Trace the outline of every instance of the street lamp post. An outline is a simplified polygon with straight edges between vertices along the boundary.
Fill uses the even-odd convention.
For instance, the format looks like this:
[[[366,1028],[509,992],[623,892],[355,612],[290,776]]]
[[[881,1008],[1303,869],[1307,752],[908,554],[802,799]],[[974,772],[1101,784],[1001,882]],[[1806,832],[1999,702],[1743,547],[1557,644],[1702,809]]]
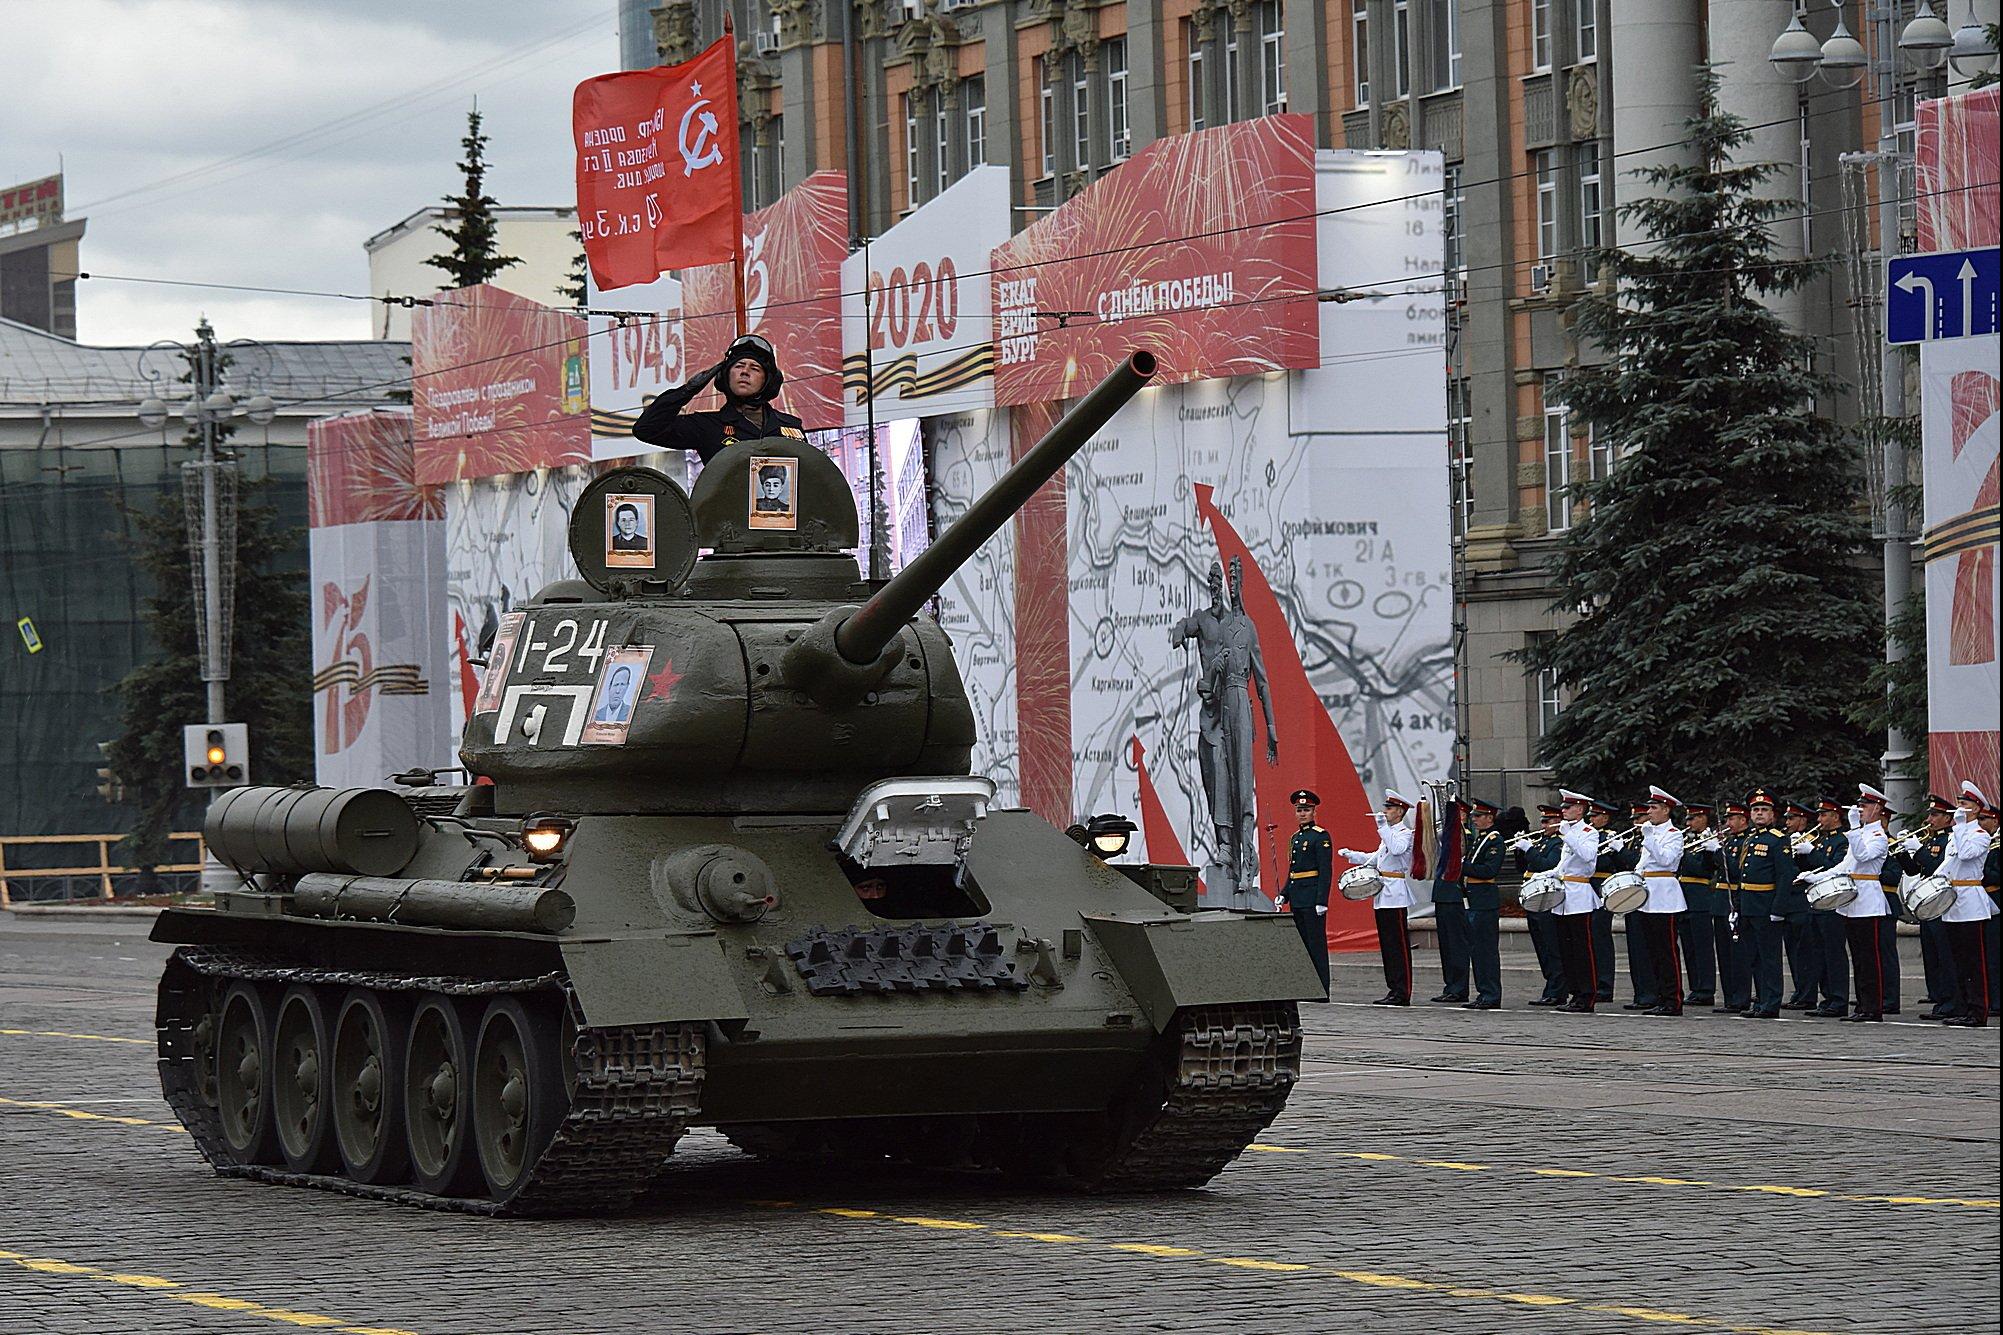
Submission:
[[[1818,74],[1836,89],[1856,88],[1869,71],[1878,108],[1879,139],[1873,158],[1879,182],[1879,254],[1887,260],[1894,252],[1899,234],[1903,155],[1897,133],[1898,55],[1902,52],[1922,74],[1939,71],[1955,44],[1955,37],[1933,11],[1931,0],[1921,0],[1914,17],[1898,30],[1899,8],[1882,0],[1865,10],[1872,25],[1872,49],[1868,53],[1847,28],[1843,0],[1828,0],[1836,15],[1831,37],[1819,42],[1804,26],[1806,4],[1798,4],[1791,23],[1775,40],[1768,61],[1802,84]],[[1906,655],[1893,630],[1911,594],[1912,537],[1909,518],[1894,481],[1905,474],[1905,449],[1895,432],[1882,431],[1880,445],[1883,483],[1882,549],[1886,664],[1897,664]],[[1881,764],[1885,790],[1896,810],[1909,811],[1916,807],[1921,793],[1913,768],[1912,741],[1895,722],[1888,722]],[[1881,339],[1880,412],[1887,423],[1907,416],[1903,363],[1900,350]]]

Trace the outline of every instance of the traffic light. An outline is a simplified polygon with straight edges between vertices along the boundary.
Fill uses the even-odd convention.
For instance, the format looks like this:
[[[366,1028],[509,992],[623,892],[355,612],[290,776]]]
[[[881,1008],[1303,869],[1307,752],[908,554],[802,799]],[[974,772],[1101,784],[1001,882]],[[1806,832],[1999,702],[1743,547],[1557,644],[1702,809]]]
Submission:
[[[103,763],[96,770],[97,779],[96,792],[108,804],[118,805],[124,802],[126,795],[122,780],[111,767],[110,751],[115,742],[106,740],[96,743]]]
[[[241,786],[249,781],[247,725],[241,723],[188,724],[184,728],[184,755],[188,786],[216,788]]]

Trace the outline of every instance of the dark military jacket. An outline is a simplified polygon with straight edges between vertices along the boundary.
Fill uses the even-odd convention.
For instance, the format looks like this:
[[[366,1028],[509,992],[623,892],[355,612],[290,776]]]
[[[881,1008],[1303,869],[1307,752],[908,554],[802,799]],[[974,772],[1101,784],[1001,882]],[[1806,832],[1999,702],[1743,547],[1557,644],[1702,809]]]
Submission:
[[[1836,866],[1848,855],[1848,840],[1842,831],[1824,831],[1818,827],[1809,832],[1814,836],[1814,843],[1808,852],[1796,858],[1798,872],[1820,871]],[[1804,911],[1809,907],[1806,895],[1807,887],[1792,883],[1782,889],[1782,901],[1787,907],[1775,911],[1783,912]]]
[[[2003,893],[2003,845],[1993,845],[1986,858],[1982,877],[1984,889],[1994,898]]]
[[[1492,828],[1487,831],[1478,831],[1470,825],[1463,833],[1462,872],[1467,904],[1470,909],[1485,910],[1498,910],[1500,906],[1498,889],[1496,883],[1504,862],[1505,844],[1500,832]]]
[[[1698,914],[1715,913],[1715,885],[1721,854],[1693,846],[1683,853],[1678,868],[1678,879],[1685,898],[1688,912]],[[1721,844],[1726,837],[1722,832],[1706,831],[1718,834]]]
[[[1555,869],[1561,860],[1563,849],[1562,837],[1556,833],[1546,834],[1540,833],[1532,836],[1535,841],[1532,848],[1521,855],[1523,870],[1526,876],[1539,872]]]
[[[1797,873],[1796,861],[1789,849],[1789,836],[1778,827],[1750,828],[1741,840],[1733,877],[1741,893],[1742,912],[1763,912],[1772,915],[1782,912],[1775,894],[1779,888],[1791,885]],[[1761,896],[1750,904],[1744,899],[1745,895]]]
[[[1597,891],[1606,877],[1620,871],[1632,869],[1638,864],[1638,847],[1631,853],[1626,849],[1603,852],[1599,857],[1592,878],[1593,887]],[[1607,827],[1596,832],[1603,841],[1608,836],[1617,832],[1610,823]]]
[[[1295,832],[1290,841],[1289,875],[1285,895],[1290,908],[1310,908],[1328,903],[1332,882],[1333,844],[1330,834],[1318,825],[1312,824]]]
[[[1888,862],[1895,860],[1901,872],[1922,876],[1930,875],[1938,869],[1945,857],[1950,830],[1924,831],[1924,841],[1920,850],[1913,853],[1898,852]]]
[[[717,410],[682,413],[682,409],[709,385],[699,377],[654,397],[631,428],[633,436],[658,448],[695,450],[706,464],[718,452],[740,441],[779,436],[805,441],[801,419],[766,404],[762,422],[753,420],[736,404],[728,400]]]

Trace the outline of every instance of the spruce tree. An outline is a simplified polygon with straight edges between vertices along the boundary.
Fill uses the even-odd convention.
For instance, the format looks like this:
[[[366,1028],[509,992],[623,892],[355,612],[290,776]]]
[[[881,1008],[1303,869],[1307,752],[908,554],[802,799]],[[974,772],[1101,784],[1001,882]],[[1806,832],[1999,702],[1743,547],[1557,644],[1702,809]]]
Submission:
[[[1835,386],[1812,368],[1812,340],[1794,334],[1759,298],[1800,289],[1818,265],[1777,258],[1769,224],[1798,205],[1754,194],[1779,165],[1733,162],[1750,137],[1742,120],[1718,109],[1716,71],[1702,69],[1700,112],[1688,122],[1689,161],[1636,172],[1652,195],[1620,206],[1652,239],[1633,250],[1603,249],[1598,258],[1612,281],[1573,307],[1577,332],[1607,358],[1567,375],[1561,398],[1615,454],[1608,477],[1574,488],[1587,510],[1557,545],[1553,611],[1571,619],[1523,657],[1554,672],[1570,699],[1543,740],[1540,757],[1565,784],[1621,796],[1658,781],[1692,802],[1738,795],[1759,784],[1802,798],[1876,776],[1875,753],[1856,724],[1884,644],[1880,610],[1861,558],[1868,539],[1855,443],[1815,407]]]
[[[455,289],[488,281],[503,270],[520,263],[520,259],[500,254],[494,212],[496,201],[484,192],[485,152],[488,139],[481,131],[482,119],[476,108],[468,114],[468,132],[462,143],[465,155],[459,165],[463,178],[463,193],[445,197],[449,225],[441,229],[453,248],[424,262],[449,274]]]
[[[569,234],[578,244],[578,249],[566,275],[565,284],[558,290],[577,307],[586,307],[589,303],[588,276],[588,258],[582,244],[581,230],[573,230]]]
[[[170,485],[153,509],[134,511],[131,554],[152,585],[145,618],[155,654],[111,688],[118,699],[120,730],[108,757],[139,817],[119,849],[124,865],[146,868],[187,858],[187,845],[168,845],[168,833],[199,828],[208,793],[186,786],[182,726],[206,720],[206,687],[201,678],[196,619],[202,614],[195,597],[182,492]],[[304,574],[304,532],[283,527],[273,507],[258,503],[255,487],[240,493],[236,531],[234,613],[230,678],[224,691],[229,719],[248,724],[252,778],[259,784],[286,784],[313,777],[311,621]],[[200,436],[191,428],[184,443],[198,449]],[[232,426],[223,422],[216,428],[226,442]]]

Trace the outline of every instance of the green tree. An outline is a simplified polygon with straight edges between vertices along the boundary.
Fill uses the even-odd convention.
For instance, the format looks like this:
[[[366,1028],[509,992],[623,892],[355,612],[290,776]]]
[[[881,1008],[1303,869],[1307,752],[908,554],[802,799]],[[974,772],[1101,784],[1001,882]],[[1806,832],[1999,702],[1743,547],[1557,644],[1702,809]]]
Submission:
[[[120,728],[109,758],[139,814],[134,828],[119,847],[126,866],[151,867],[185,854],[185,847],[170,849],[166,836],[177,829],[198,828],[207,792],[186,787],[182,727],[206,719],[206,693],[200,667],[190,549],[181,492],[170,487],[152,510],[133,510],[132,558],[143,569],[154,590],[147,600],[147,620],[155,657],[133,669],[112,689],[119,702]],[[296,557],[304,535],[282,529],[271,506],[257,503],[256,488],[247,488],[240,500],[236,535],[233,650],[225,701],[230,719],[248,725],[252,777],[258,783],[287,784],[312,776],[310,607],[301,573],[276,568],[289,543]],[[191,429],[187,443],[198,446],[199,438]]]
[[[520,259],[500,254],[494,210],[496,201],[484,192],[485,150],[489,138],[481,132],[482,118],[476,109],[468,113],[468,134],[461,140],[465,155],[459,165],[463,178],[463,193],[444,197],[449,210],[448,226],[442,229],[452,248],[424,262],[450,275],[454,289],[485,282],[505,269],[520,263]]]
[[[560,290],[575,306],[582,307],[588,305],[588,259],[582,243],[581,231],[573,229],[569,234],[578,244],[578,250],[566,275],[565,282]]]
[[[1585,513],[1558,543],[1553,610],[1573,619],[1522,657],[1555,673],[1570,699],[1543,741],[1540,754],[1565,783],[1612,794],[1663,781],[1691,800],[1738,794],[1759,783],[1806,797],[1876,773],[1876,756],[1857,724],[1883,644],[1880,611],[1861,559],[1867,540],[1854,441],[1814,408],[1835,386],[1811,368],[1812,341],[1793,334],[1759,298],[1801,288],[1818,266],[1776,257],[1769,224],[1797,205],[1754,193],[1780,166],[1732,161],[1749,137],[1742,120],[1718,109],[1716,72],[1704,68],[1700,112],[1688,122],[1689,161],[1636,173],[1656,194],[1621,206],[1652,241],[1634,250],[1606,249],[1598,257],[1614,282],[1574,306],[1577,332],[1607,357],[1566,377],[1560,394],[1618,460],[1606,478],[1574,489]]]

